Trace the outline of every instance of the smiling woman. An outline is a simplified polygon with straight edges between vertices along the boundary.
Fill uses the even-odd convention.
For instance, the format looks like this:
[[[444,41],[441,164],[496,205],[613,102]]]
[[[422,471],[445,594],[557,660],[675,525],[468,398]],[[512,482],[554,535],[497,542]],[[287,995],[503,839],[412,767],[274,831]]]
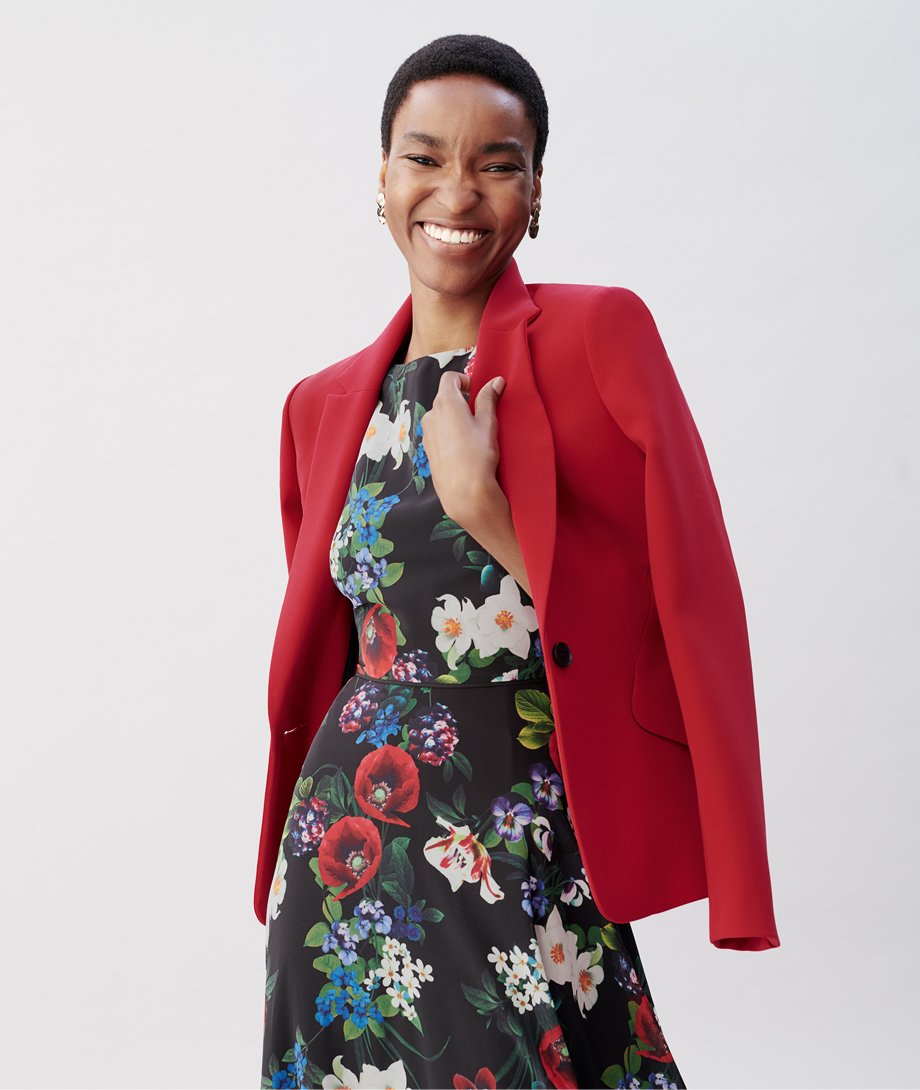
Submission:
[[[281,498],[289,580],[273,651],[269,685],[271,744],[255,896],[256,914],[267,925],[262,1087],[685,1087],[662,1029],[629,921],[709,894],[713,944],[747,951],[778,946],[770,896],[747,642],[737,580],[702,445],[648,310],[629,289],[577,284],[523,284],[513,255],[525,234],[537,237],[549,111],[532,65],[510,46],[479,35],[452,35],[423,46],[400,66],[388,88],[382,117],[377,212],[406,261],[411,293],[373,344],[296,383],[282,413]]]

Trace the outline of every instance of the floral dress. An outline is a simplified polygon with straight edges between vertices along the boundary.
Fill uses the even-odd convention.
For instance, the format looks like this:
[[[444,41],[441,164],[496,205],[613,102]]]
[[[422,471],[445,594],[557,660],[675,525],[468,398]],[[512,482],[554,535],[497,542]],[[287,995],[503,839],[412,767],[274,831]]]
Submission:
[[[462,527],[445,515],[434,487],[422,439],[421,417],[431,406],[444,370],[472,373],[475,345],[391,364],[365,434],[329,556],[331,578],[354,607],[359,661],[318,728],[296,784],[283,832],[268,904],[262,1087],[528,1087],[685,1087],[659,1024],[630,925],[610,923],[595,906],[568,812],[537,619],[531,597]]]

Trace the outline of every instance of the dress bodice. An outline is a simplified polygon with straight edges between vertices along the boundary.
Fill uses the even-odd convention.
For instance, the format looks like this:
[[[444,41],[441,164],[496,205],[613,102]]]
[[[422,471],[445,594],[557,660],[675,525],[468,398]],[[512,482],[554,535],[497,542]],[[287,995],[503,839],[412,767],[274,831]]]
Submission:
[[[434,487],[422,439],[421,419],[433,403],[444,370],[471,373],[475,358],[475,344],[401,362],[402,351],[385,373],[378,399],[359,450],[345,505],[330,546],[330,573],[339,590],[353,603],[359,642],[356,674],[396,681],[453,680],[459,683],[479,683],[545,676],[542,648],[532,598],[480,544],[445,514]]]

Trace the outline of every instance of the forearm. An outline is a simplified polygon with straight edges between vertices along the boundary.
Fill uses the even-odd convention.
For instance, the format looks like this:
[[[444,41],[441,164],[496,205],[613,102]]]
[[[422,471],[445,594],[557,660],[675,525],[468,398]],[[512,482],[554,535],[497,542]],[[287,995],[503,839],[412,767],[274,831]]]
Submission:
[[[531,590],[507,498],[496,481],[490,484],[463,517],[452,516],[515,580],[530,596]]]

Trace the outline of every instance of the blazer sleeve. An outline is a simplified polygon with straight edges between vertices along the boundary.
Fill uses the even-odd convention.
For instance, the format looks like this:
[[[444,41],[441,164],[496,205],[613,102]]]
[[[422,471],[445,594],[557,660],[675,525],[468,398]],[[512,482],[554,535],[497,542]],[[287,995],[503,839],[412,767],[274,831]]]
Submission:
[[[767,851],[761,769],[751,661],[743,598],[718,496],[701,439],[651,313],[637,294],[623,287],[602,287],[592,295],[585,309],[585,345],[598,392],[617,425],[644,453],[646,529],[652,586],[689,745],[699,805],[710,914],[710,941],[718,948],[755,951],[780,946],[774,917]]]
[[[280,452],[280,495],[283,535],[288,573],[290,573],[295,549],[303,518],[302,491],[298,477],[297,456],[291,420],[291,402],[295,393],[305,380],[304,378],[294,386],[287,395],[284,402],[282,412]]]

